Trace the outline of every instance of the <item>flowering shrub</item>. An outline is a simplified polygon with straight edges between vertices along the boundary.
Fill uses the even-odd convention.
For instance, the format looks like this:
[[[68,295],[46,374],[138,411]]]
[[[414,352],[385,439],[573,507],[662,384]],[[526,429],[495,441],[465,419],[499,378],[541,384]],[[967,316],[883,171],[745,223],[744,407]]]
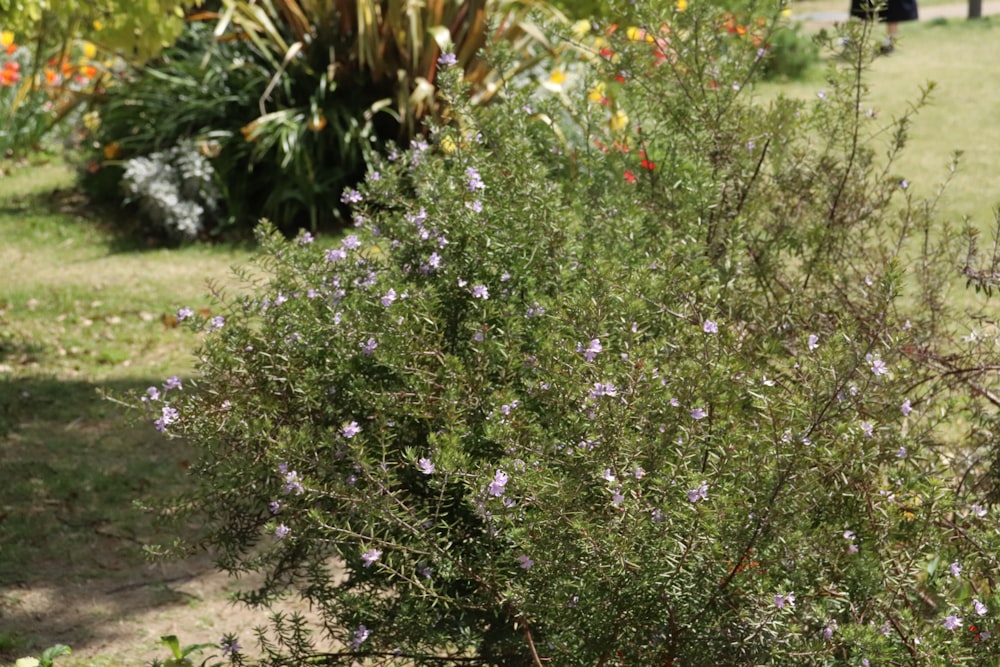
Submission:
[[[209,321],[182,307],[177,316],[205,332],[199,378],[151,388],[143,400],[157,429],[198,443],[197,491],[174,507],[196,511],[223,570],[266,575],[245,601],[262,605],[291,594],[309,604],[317,618],[279,614],[258,636],[262,664],[355,663],[542,665],[942,664],[945,660],[991,665],[996,659],[996,535],[987,496],[987,446],[970,453],[956,445],[957,416],[982,414],[971,429],[986,425],[993,337],[956,340],[942,294],[953,274],[953,236],[937,228],[932,202],[921,202],[893,176],[891,158],[903,147],[907,117],[886,126],[864,106],[863,41],[855,39],[856,65],[830,74],[830,88],[811,104],[781,100],[766,108],[747,98],[761,56],[751,43],[740,49],[713,27],[723,18],[707,6],[680,12],[649,2],[632,20],[648,34],[668,34],[662,45],[609,35],[615,59],[596,59],[594,79],[628,85],[615,127],[584,89],[570,102],[580,142],[562,142],[542,120],[562,113],[558,100],[531,100],[512,91],[501,105],[470,109],[453,71],[443,83],[463,125],[438,127],[431,140],[374,160],[363,186],[343,192],[358,228],[335,243],[304,234],[289,242],[265,225],[258,280],[223,302]],[[888,164],[879,161],[869,136],[894,136]],[[254,662],[227,637],[231,661]],[[626,150],[602,150],[593,140],[617,140]]]
[[[14,155],[38,148],[44,137],[60,120],[73,113],[79,100],[88,95],[97,84],[110,63],[96,60],[97,48],[90,42],[75,43],[60,56],[47,59],[43,65],[35,60],[41,51],[37,44],[19,45],[13,31],[1,30],[0,35],[0,119],[0,155]]]

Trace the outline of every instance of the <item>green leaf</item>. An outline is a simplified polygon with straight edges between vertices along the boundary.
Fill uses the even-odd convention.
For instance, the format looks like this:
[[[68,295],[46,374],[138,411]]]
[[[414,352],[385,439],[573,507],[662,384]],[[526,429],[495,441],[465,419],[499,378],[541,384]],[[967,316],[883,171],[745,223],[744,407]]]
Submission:
[[[179,641],[176,635],[168,635],[166,636],[161,636],[160,640],[162,644],[169,648],[175,659],[180,660],[185,656],[180,647]]]
[[[72,654],[69,646],[60,644],[56,644],[44,650],[41,656],[41,663],[43,667],[50,667],[56,658]]]

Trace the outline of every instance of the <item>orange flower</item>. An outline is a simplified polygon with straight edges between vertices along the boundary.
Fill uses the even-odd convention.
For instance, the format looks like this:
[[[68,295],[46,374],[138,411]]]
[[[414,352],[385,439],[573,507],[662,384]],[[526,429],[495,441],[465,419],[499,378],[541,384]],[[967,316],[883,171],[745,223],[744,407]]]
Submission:
[[[59,76],[57,72],[51,68],[47,67],[44,71],[45,78],[46,84],[51,85],[57,85],[59,81]]]
[[[111,160],[118,158],[121,154],[121,148],[119,142],[113,142],[103,147],[103,153],[106,159]]]
[[[93,79],[97,74],[97,67],[90,65],[81,68],[81,75],[87,79]]]
[[[318,113],[310,118],[307,124],[308,129],[313,132],[320,132],[327,126],[327,120],[322,113]]]

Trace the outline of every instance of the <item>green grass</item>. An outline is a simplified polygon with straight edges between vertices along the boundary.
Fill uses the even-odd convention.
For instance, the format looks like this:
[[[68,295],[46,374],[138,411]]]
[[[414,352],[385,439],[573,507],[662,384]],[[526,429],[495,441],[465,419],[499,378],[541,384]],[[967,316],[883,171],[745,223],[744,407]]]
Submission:
[[[980,229],[991,230],[994,226],[993,209],[1000,201],[1000,184],[996,177],[1000,160],[997,148],[1000,144],[1000,88],[992,83],[1000,79],[1000,61],[997,57],[996,45],[1000,35],[1000,16],[973,21],[957,19],[903,24],[899,49],[892,56],[875,59],[867,76],[871,91],[864,105],[876,109],[883,120],[900,116],[919,95],[920,88],[932,80],[937,84],[929,106],[920,111],[909,132],[909,142],[895,171],[911,183],[914,195],[930,198],[948,175],[947,167],[955,150],[963,152],[958,172],[942,197],[940,210],[943,217],[957,222],[967,215]],[[819,65],[804,81],[760,86],[759,91],[766,98],[780,94],[812,100],[825,85],[825,68]]]
[[[230,281],[230,265],[246,261],[248,252],[227,247],[195,246],[179,249],[148,248],[115,234],[97,217],[85,212],[70,189],[74,174],[58,163],[16,167],[0,184],[0,275],[0,431],[0,626],[0,664],[59,641],[72,644],[77,657],[58,661],[62,665],[89,664],[100,658],[85,650],[99,628],[84,626],[65,637],[22,610],[31,591],[45,591],[66,608],[88,605],[87,597],[143,575],[142,546],[163,538],[149,516],[134,505],[137,499],[155,499],[182,490],[188,452],[182,443],[162,438],[141,415],[130,415],[103,395],[141,391],[171,375],[191,373],[197,334],[172,325],[170,317],[179,306],[210,308],[206,283]],[[132,598],[128,607],[111,595],[97,618],[107,624],[139,612]],[[152,591],[142,603],[154,606],[172,598]]]

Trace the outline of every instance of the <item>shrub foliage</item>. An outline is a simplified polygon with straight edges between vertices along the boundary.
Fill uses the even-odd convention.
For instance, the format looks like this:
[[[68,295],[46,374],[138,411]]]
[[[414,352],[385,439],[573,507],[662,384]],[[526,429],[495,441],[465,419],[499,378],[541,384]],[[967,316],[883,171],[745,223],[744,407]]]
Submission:
[[[144,397],[160,430],[196,441],[203,455],[193,469],[199,491],[177,505],[197,513],[223,570],[266,575],[246,601],[265,605],[288,595],[309,602],[313,619],[278,614],[260,633],[260,658],[230,652],[233,661],[269,664],[700,665],[919,665],[994,662],[996,534],[987,499],[986,440],[978,438],[991,395],[984,372],[994,352],[988,335],[958,338],[945,294],[955,275],[955,238],[892,169],[905,141],[908,117],[886,122],[866,107],[864,39],[852,34],[853,63],[839,63],[825,92],[812,102],[754,100],[753,81],[762,64],[758,47],[731,39],[719,11],[638,3],[633,29],[611,35],[570,104],[521,91],[485,108],[469,107],[456,70],[444,74],[458,123],[437,127],[430,140],[374,161],[363,186],[343,193],[359,228],[334,243],[303,234],[287,242],[264,224],[261,260],[242,293],[220,295],[219,316],[189,319],[206,332],[197,381]],[[555,135],[545,120],[560,117],[576,130]],[[594,89],[616,92],[608,107]]]

